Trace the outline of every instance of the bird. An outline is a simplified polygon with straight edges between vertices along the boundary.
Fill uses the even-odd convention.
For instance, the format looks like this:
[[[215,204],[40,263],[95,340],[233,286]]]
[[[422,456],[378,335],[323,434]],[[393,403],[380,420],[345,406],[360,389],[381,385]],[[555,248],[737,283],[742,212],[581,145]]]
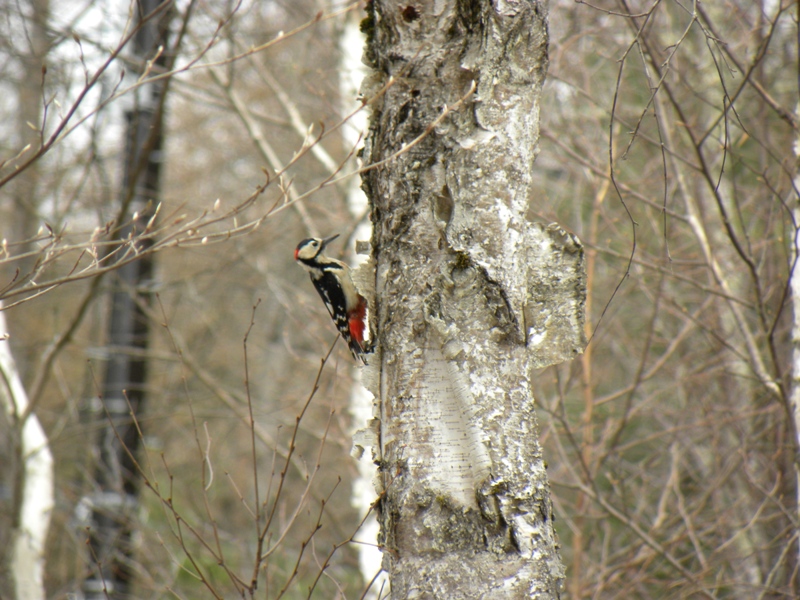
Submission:
[[[365,339],[367,313],[367,301],[356,289],[352,280],[349,267],[342,261],[328,257],[323,252],[328,244],[340,236],[337,234],[327,238],[307,238],[299,242],[294,252],[294,258],[309,274],[312,282],[323,301],[340,334],[347,344],[356,362],[367,365],[366,355],[370,350]]]

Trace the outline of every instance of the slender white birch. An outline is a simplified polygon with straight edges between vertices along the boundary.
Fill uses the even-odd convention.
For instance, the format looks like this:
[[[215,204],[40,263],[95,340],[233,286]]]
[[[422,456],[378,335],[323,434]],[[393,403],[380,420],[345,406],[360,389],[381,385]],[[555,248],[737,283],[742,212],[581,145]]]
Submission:
[[[19,475],[17,479],[22,491],[16,495],[20,500],[14,507],[15,513],[9,569],[12,577],[14,600],[43,600],[46,596],[44,585],[45,559],[45,547],[54,501],[54,484],[53,459],[46,434],[35,414],[28,412],[28,398],[16,366],[10,345],[5,313],[0,310],[0,376],[2,380],[0,387],[0,402],[18,439],[17,456]]]
[[[791,362],[792,384],[789,399],[789,403],[794,422],[793,431],[795,438],[794,444],[796,448],[800,448],[800,270],[797,265],[800,258],[800,205],[796,199],[792,213],[794,226],[791,259],[789,284],[793,316],[791,335],[792,347],[792,358]],[[800,459],[795,455],[794,465],[796,476],[796,518],[800,521]],[[795,155],[800,159],[800,136],[795,142]],[[800,174],[795,179],[795,189],[800,189]],[[798,562],[800,562],[800,536],[798,536]],[[800,104],[796,113],[800,116]]]
[[[356,454],[360,454],[357,465],[360,476],[353,484],[352,503],[361,514],[368,512],[375,499],[375,491],[372,482],[376,469],[370,460],[371,454],[363,453],[362,444],[371,445],[375,440],[365,438],[363,432],[368,430],[367,425],[372,419],[374,397],[360,383],[360,379],[351,389],[350,406],[356,430],[354,445],[357,449]],[[340,89],[342,101],[342,115],[350,115],[361,105],[357,99],[361,82],[367,71],[361,60],[364,46],[364,36],[359,30],[360,13],[351,12],[343,22],[339,40],[341,56],[340,71]],[[381,570],[382,555],[377,546],[379,528],[375,515],[371,513],[356,536],[360,570],[366,582],[371,582]],[[354,177],[347,181],[347,205],[354,220],[362,219],[368,211],[367,199],[360,187],[360,178]],[[363,110],[353,114],[343,128],[342,133],[347,148],[353,148],[359,144],[367,129],[367,113]],[[357,224],[354,234],[355,240],[365,240],[371,237],[371,226],[368,220]],[[381,589],[386,588],[386,577],[379,577],[371,585],[366,598],[376,598]],[[358,167],[355,157],[351,160],[353,167]]]

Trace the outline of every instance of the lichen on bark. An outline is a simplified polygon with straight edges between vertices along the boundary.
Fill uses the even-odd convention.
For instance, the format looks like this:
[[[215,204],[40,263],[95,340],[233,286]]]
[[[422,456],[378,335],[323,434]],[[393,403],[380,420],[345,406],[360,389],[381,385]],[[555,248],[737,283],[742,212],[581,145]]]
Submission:
[[[373,0],[368,4],[370,35],[364,60],[374,69],[362,88],[362,96],[371,99],[371,124],[362,157],[366,165],[379,165],[363,173],[364,189],[370,199],[373,219],[374,311],[377,351],[364,376],[377,398],[380,437],[375,458],[381,469],[380,504],[385,565],[391,576],[393,598],[557,598],[564,579],[529,378],[531,369],[570,358],[583,349],[583,251],[578,240],[558,229],[535,225],[527,221],[533,163],[538,150],[539,98],[547,66],[547,29],[545,4],[535,1],[456,2],[447,0],[414,3]]]

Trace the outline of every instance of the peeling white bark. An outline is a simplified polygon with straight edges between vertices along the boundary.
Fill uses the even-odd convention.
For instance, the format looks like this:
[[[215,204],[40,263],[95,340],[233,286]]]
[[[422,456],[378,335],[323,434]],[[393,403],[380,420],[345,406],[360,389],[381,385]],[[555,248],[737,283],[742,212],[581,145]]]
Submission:
[[[0,394],[0,399],[11,423],[18,433],[18,456],[20,473],[16,483],[22,486],[20,505],[15,507],[16,511],[9,565],[12,578],[15,600],[42,600],[46,597],[44,583],[45,545],[54,502],[53,489],[53,460],[45,432],[34,414],[26,414],[28,407],[28,399],[9,346],[5,313],[0,311]]]
[[[367,99],[392,82],[376,103],[364,153],[366,164],[383,163],[363,176],[372,205],[378,352],[365,370],[364,382],[380,399],[381,534],[385,567],[390,572],[393,598],[558,598],[564,575],[553,524],[552,508],[529,380],[530,370],[570,358],[583,350],[583,250],[578,240],[559,229],[527,222],[533,160],[538,150],[539,97],[548,59],[545,5],[537,1],[399,3],[374,0],[366,27],[369,41],[365,57],[374,69],[361,91]]]

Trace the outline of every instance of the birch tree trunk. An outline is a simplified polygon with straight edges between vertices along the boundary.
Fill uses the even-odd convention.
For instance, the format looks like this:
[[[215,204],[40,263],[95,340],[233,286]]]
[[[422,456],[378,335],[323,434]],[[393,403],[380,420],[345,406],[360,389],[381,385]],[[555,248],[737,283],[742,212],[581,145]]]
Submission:
[[[13,460],[16,470],[11,541],[8,564],[14,600],[42,600],[47,597],[44,584],[45,564],[45,548],[54,501],[54,485],[53,458],[46,434],[37,416],[33,414],[9,344],[9,336],[4,312],[0,311],[0,405],[6,414],[13,429],[15,456]]]
[[[797,202],[793,208],[794,226],[791,254],[789,288],[793,312],[793,317],[791,335],[792,346],[791,367],[792,379],[788,401],[788,408],[792,418],[792,426],[794,453],[794,462],[796,486],[796,516],[800,519],[800,273],[797,268],[800,260],[800,227],[796,224],[800,223],[800,207]],[[800,138],[795,145],[796,166],[800,168]],[[800,561],[800,535],[797,540],[798,548],[798,561]],[[795,177],[796,186],[800,181],[800,172]],[[796,113],[800,116],[800,104]]]
[[[361,60],[365,37],[359,30],[358,13],[350,11],[343,22],[338,44],[341,56],[339,70],[342,104],[341,111],[343,116],[352,114],[341,133],[347,148],[356,147],[367,129],[367,112],[363,110],[353,113],[359,106],[357,95],[366,70]],[[381,552],[374,544],[379,528],[374,516],[370,514],[360,528],[357,538],[362,543],[356,544],[361,572],[366,582],[375,580],[365,596],[366,600],[378,599],[385,577],[381,572]],[[368,202],[359,184],[359,178],[354,177],[347,180],[347,203],[354,221],[358,223],[352,236],[357,240],[368,240],[371,235],[370,222],[361,221],[368,210]],[[360,513],[367,513],[375,497],[371,484],[374,470],[367,459],[356,461],[360,476],[353,482],[352,503]],[[359,382],[355,382],[350,392],[349,407],[357,428],[369,421],[372,411],[373,397]],[[354,155],[350,161],[353,171],[359,167],[358,161]],[[353,433],[357,446],[361,432],[357,431]]]
[[[8,591],[15,600],[39,600],[47,597],[44,583],[46,543],[54,501],[53,458],[46,433],[31,405],[12,351],[4,312],[0,313],[0,403],[8,416],[14,454],[8,462],[14,474],[13,484],[12,522],[7,565],[0,566],[0,572],[8,570],[11,587]],[[16,105],[15,136],[20,148],[29,144],[34,148],[38,141],[37,127],[42,126],[43,96],[47,57],[50,48],[49,25],[49,0],[31,0],[18,5],[19,12],[28,16],[24,23],[23,49],[17,58],[23,76],[16,85]],[[39,165],[33,165],[21,173],[9,186],[7,200],[13,202],[12,222],[6,225],[5,235],[13,236],[11,241],[19,243],[19,254],[36,250],[32,241],[39,225],[40,173]],[[18,274],[7,273],[8,278],[28,277],[36,260],[32,257],[15,262],[13,268],[20,269]],[[30,362],[23,352],[19,364],[24,365]],[[0,583],[0,596],[4,588]]]
[[[373,68],[362,91],[365,98],[374,98],[370,133],[365,143],[364,162],[375,166],[364,174],[364,187],[372,204],[375,292],[374,323],[379,347],[365,374],[365,382],[380,399],[380,454],[375,457],[381,469],[380,538],[394,598],[558,598],[564,578],[529,377],[532,369],[568,359],[583,350],[583,250],[577,239],[557,227],[545,227],[528,222],[531,174],[538,143],[539,98],[547,66],[546,4],[538,1],[403,3],[374,0],[362,28],[369,38],[364,60]]]
[[[136,512],[138,508],[140,480],[134,459],[138,451],[141,431],[130,415],[141,418],[145,409],[148,360],[145,353],[149,345],[149,325],[142,305],[150,305],[155,264],[150,254],[117,269],[117,285],[112,292],[102,399],[104,412],[103,425],[97,440],[98,463],[95,470],[95,493],[83,502],[92,507],[89,544],[95,568],[82,584],[84,599],[127,598],[134,592],[136,570],[133,566]],[[124,174],[121,204],[126,223],[120,230],[120,245],[130,245],[130,252],[141,252],[153,243],[149,238],[134,240],[135,236],[146,229],[150,220],[155,219],[159,193],[163,140],[162,125],[166,83],[162,81],[141,86],[125,113],[126,135]],[[133,54],[141,69],[139,75],[144,75],[148,59],[163,69],[165,63],[164,50],[167,46],[169,12],[163,9],[162,0],[137,0],[139,29],[133,39]]]

